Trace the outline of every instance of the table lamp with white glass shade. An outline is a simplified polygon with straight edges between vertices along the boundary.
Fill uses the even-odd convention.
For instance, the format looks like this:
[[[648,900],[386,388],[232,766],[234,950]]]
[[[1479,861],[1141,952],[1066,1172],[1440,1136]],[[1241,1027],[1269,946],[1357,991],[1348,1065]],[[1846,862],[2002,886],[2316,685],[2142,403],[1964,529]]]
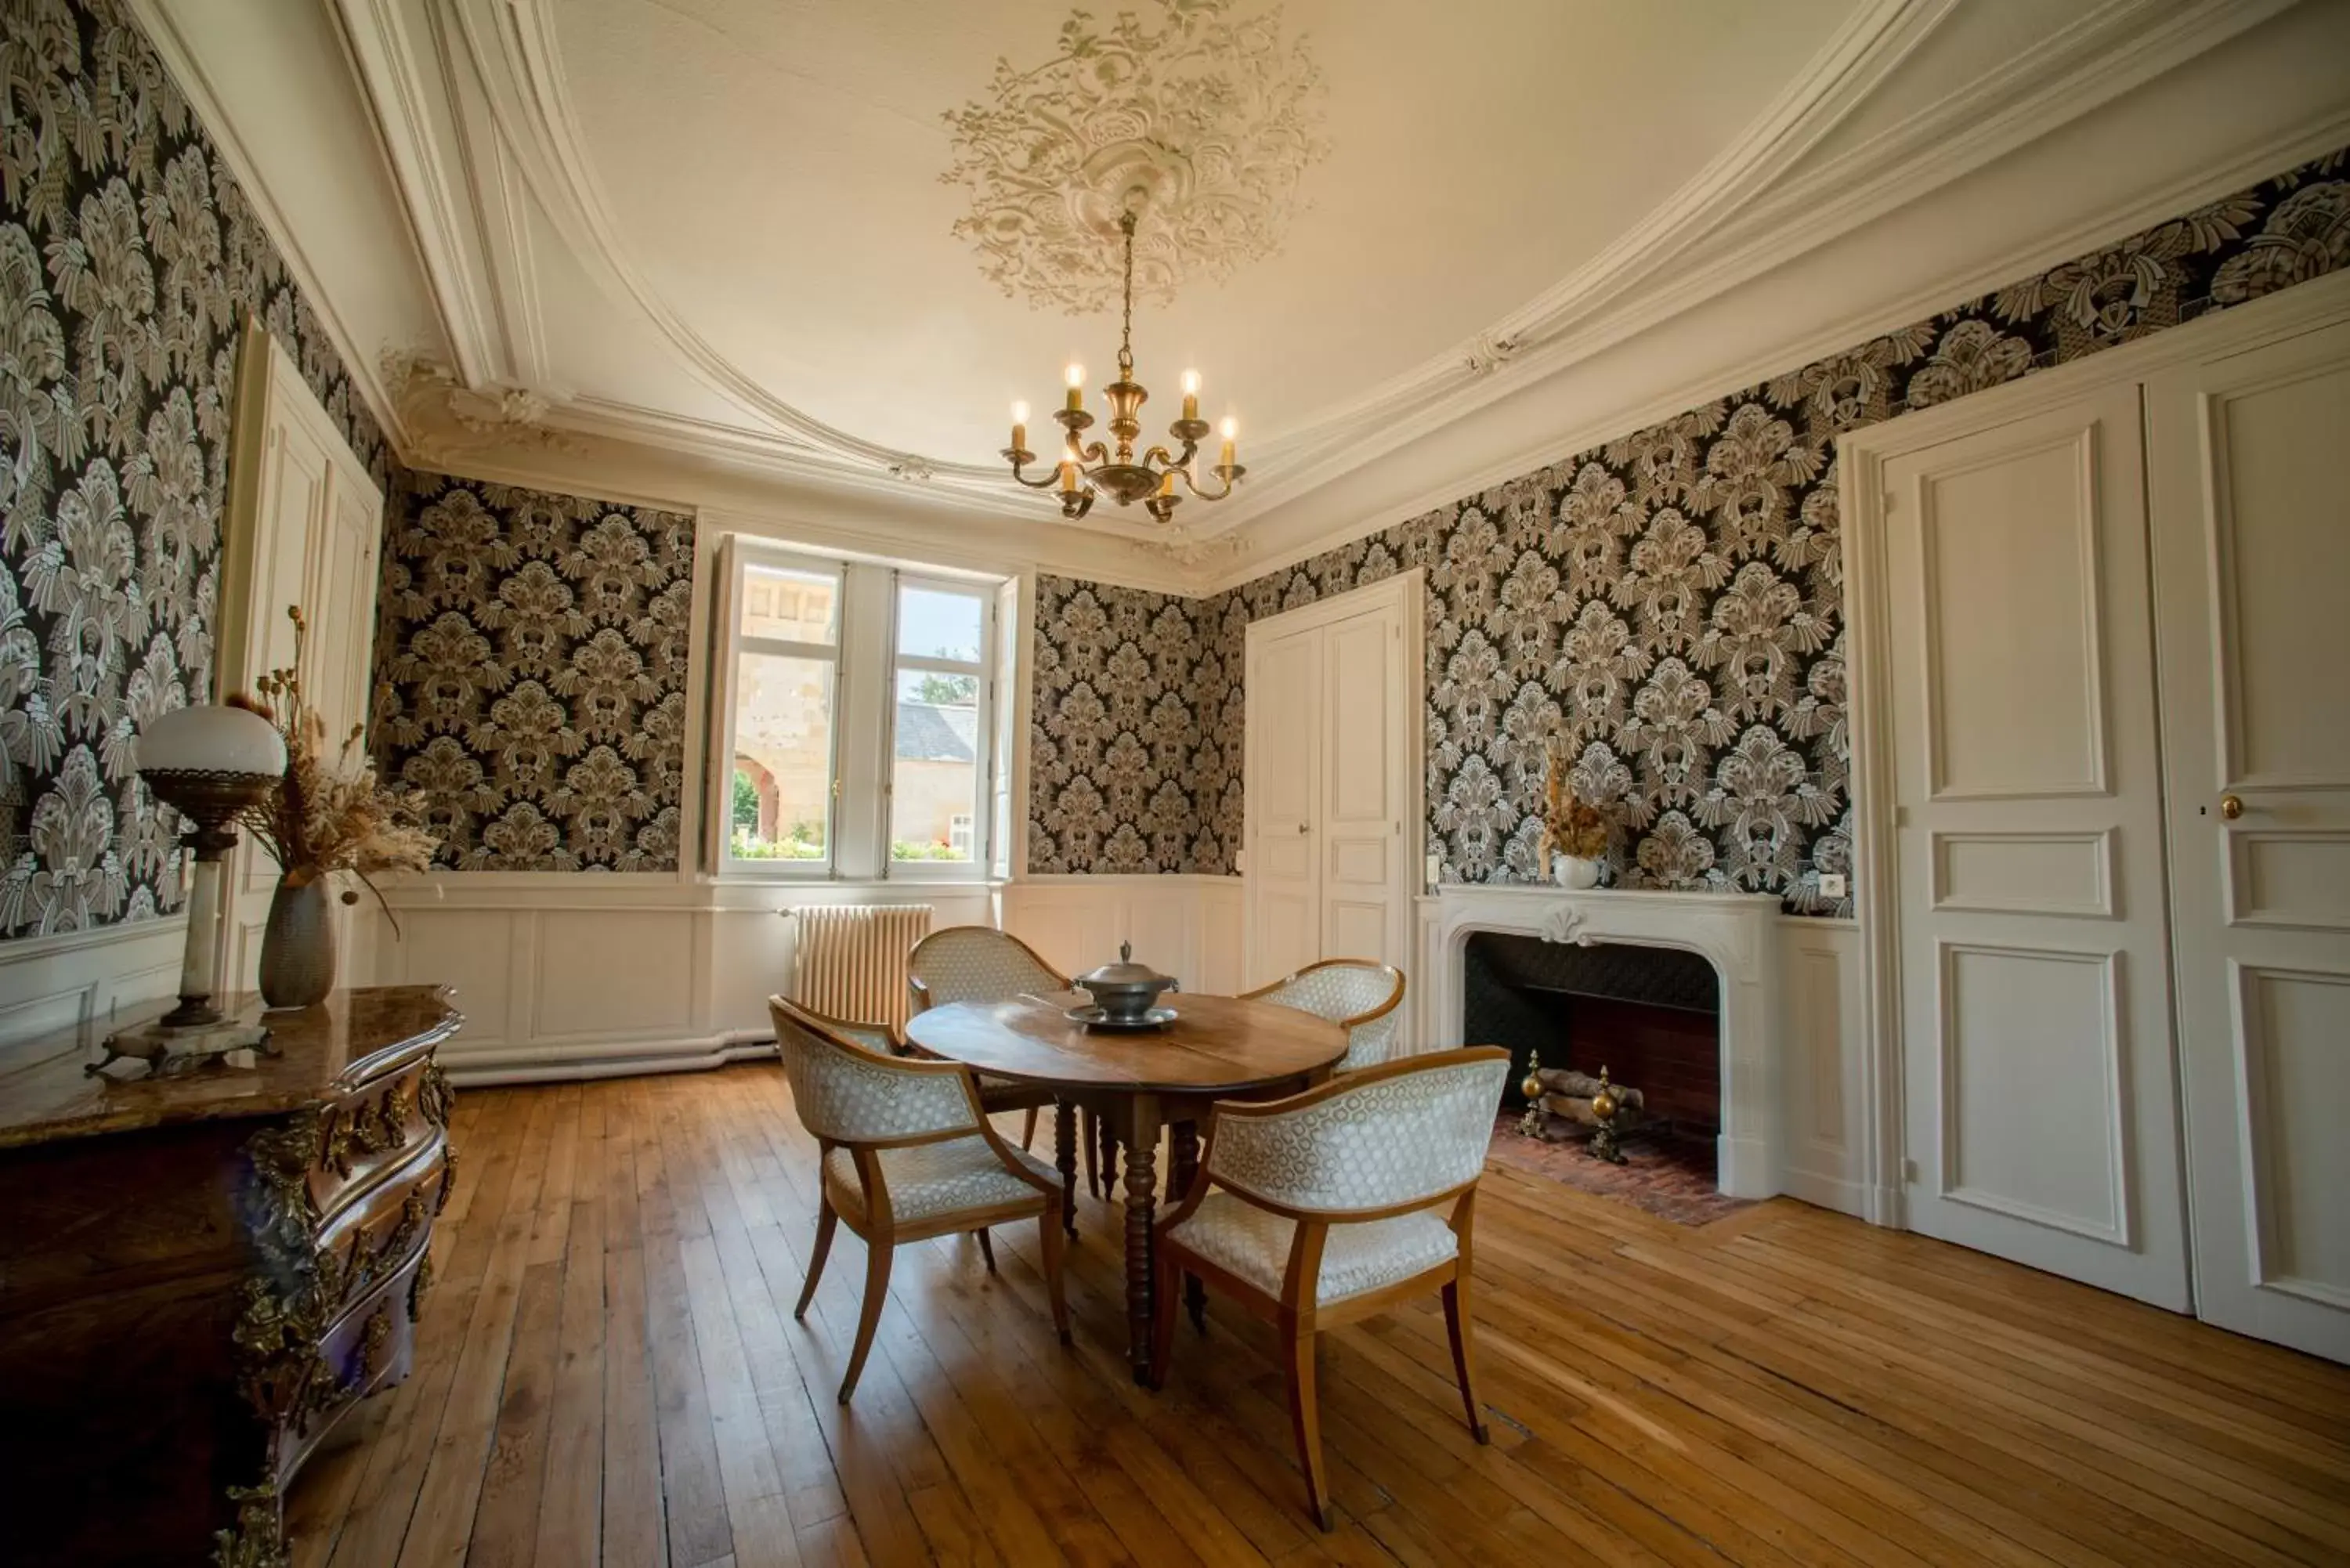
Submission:
[[[137,772],[155,797],[193,822],[194,868],[178,1005],[154,1024],[121,1033],[108,1040],[109,1058],[141,1056],[159,1073],[200,1057],[265,1044],[267,1030],[226,1020],[213,1002],[212,992],[224,872],[222,857],[237,842],[234,824],[238,813],[263,801],[280,784],[286,766],[286,751],[277,728],[252,711],[222,705],[189,706],[161,714],[140,731],[136,743]]]

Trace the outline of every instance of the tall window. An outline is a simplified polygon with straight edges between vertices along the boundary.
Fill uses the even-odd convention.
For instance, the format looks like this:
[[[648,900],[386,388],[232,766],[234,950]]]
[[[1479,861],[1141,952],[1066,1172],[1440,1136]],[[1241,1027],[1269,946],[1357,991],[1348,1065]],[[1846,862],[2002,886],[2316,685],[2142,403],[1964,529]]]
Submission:
[[[894,738],[890,789],[889,852],[892,862],[926,861],[972,866],[983,858],[974,841],[989,736],[984,718],[992,594],[988,589],[901,577],[897,589],[894,685]]]
[[[898,570],[884,565],[811,559],[741,537],[733,542],[726,657],[721,663],[725,733],[715,738],[729,764],[711,803],[723,827],[714,837],[720,868],[738,876],[937,878],[982,876],[993,845],[996,585]]]
[[[839,566],[789,564],[744,555],[739,568],[732,701],[732,777],[725,854],[729,860],[805,863],[830,867],[837,752],[835,714],[840,662],[839,640],[843,576]]]

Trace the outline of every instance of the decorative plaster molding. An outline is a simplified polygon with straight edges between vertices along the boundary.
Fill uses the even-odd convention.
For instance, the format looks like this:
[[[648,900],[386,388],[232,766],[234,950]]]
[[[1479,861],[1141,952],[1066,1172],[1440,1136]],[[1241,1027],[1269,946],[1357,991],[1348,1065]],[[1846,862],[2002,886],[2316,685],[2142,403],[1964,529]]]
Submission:
[[[1223,281],[1240,265],[1274,253],[1286,233],[1303,172],[1329,151],[1321,135],[1323,84],[1302,37],[1284,44],[1277,4],[1243,19],[1231,15],[1233,0],[1157,0],[1163,25],[1155,29],[1127,11],[1104,30],[1081,8],[1062,24],[1058,54],[1024,70],[999,57],[989,97],[944,114],[955,158],[941,182],[969,186],[972,208],[952,228],[976,249],[983,272],[1008,296],[1076,315],[1108,309],[1120,295],[1119,218],[1133,204],[1149,215],[1134,238],[1137,293],[1165,300],[1186,280]]]
[[[1193,570],[1237,563],[1246,556],[1251,546],[1246,536],[1229,531],[1211,535],[1201,535],[1180,524],[1159,536],[1130,539],[1130,547],[1139,554]]]
[[[1516,355],[1520,345],[1515,339],[1487,332],[1479,335],[1469,343],[1463,355],[1466,369],[1472,377],[1484,377],[1499,369]]]
[[[474,448],[521,443],[554,452],[577,454],[586,448],[576,435],[546,423],[553,409],[544,395],[520,387],[472,388],[463,384],[447,365],[407,350],[388,348],[381,359],[382,379],[390,385],[421,452],[444,459]],[[452,423],[461,435],[449,435],[444,425]]]
[[[1550,909],[1543,919],[1539,935],[1544,941],[1560,944],[1571,944],[1586,948],[1592,947],[1596,940],[1581,909],[1574,905],[1560,905]]]

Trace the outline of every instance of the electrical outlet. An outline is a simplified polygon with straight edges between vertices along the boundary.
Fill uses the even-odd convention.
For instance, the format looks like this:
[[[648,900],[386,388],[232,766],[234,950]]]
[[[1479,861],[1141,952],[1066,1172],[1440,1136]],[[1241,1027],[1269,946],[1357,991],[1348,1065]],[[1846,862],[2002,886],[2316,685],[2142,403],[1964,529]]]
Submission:
[[[1434,887],[1440,880],[1441,869],[1440,857],[1435,855],[1430,855],[1425,857],[1424,866],[1424,882],[1426,886]]]
[[[1846,896],[1846,877],[1841,874],[1822,874],[1818,879],[1819,892],[1823,898],[1841,898]]]

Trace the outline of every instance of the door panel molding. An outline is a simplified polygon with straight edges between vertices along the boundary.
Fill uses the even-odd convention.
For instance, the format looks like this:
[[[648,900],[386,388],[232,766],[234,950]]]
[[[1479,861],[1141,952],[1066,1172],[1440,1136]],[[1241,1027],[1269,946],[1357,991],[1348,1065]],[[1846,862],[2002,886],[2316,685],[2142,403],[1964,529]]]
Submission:
[[[1934,1164],[1939,1198],[2126,1250],[2136,1245],[2132,1216],[2126,1080],[2120,1052],[2124,1003],[2120,971],[2126,955],[2118,952],[1957,941],[1937,942],[1939,1033],[1937,1052],[1942,1081],[1939,1154]],[[2103,1161],[2109,1219],[2102,1224],[2064,1210],[2001,1193],[1969,1181],[1961,1166],[1966,1130],[1959,1113],[1970,1098],[1962,1078],[1966,1037],[1960,1008],[1959,960],[1969,955],[2014,963],[2085,967],[2095,971],[2100,1054],[2096,1099],[2106,1137]],[[2012,1072],[2006,1083],[1992,1086],[1994,1099],[2012,1099],[2013,1116],[2026,1119],[2047,1097],[2045,1078],[2025,1078]]]

